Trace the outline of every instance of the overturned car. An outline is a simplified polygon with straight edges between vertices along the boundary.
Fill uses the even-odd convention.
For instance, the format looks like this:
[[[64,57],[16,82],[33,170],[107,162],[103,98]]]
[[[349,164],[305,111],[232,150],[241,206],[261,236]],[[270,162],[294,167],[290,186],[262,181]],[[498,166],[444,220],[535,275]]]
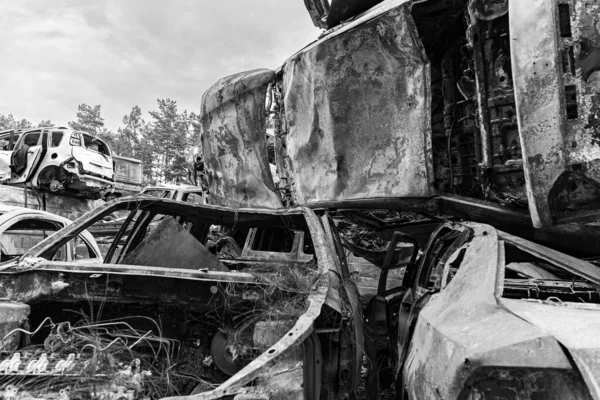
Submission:
[[[119,399],[176,398],[193,394],[195,399],[238,398],[252,399],[275,398],[346,398],[354,395],[361,362],[362,324],[356,288],[350,281],[334,224],[328,215],[317,216],[312,210],[272,211],[234,210],[213,206],[198,206],[170,200],[140,197],[119,199],[94,210],[32,248],[24,257],[0,264],[0,388],[3,398]],[[52,261],[53,255],[97,221],[118,210],[130,212],[105,255],[103,264]]]

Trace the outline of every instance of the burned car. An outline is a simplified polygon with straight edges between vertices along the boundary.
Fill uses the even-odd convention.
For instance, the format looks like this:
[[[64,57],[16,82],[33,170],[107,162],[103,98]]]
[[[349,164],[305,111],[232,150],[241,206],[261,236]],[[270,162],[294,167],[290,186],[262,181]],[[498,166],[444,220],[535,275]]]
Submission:
[[[595,349],[594,332],[597,301],[598,271],[591,264],[478,223],[445,223],[445,219],[465,218],[493,225],[573,254],[598,255],[600,195],[599,109],[598,72],[600,68],[600,7],[597,2],[569,1],[421,0],[347,1],[307,0],[305,4],[316,26],[328,29],[316,41],[301,49],[276,70],[252,70],[221,78],[202,97],[202,145],[211,204],[277,208],[302,206],[329,212],[337,225],[365,223],[385,241],[378,247],[349,231],[341,240],[347,251],[381,269],[377,294],[365,307],[365,344],[368,394],[377,399],[381,389],[395,382],[399,395],[413,399],[552,398],[597,398]],[[428,223],[394,228],[382,218],[371,218],[377,209],[412,210],[433,216]],[[271,172],[266,147],[265,114],[274,127],[276,172]],[[387,277],[393,274],[402,284],[390,286]],[[560,315],[552,327],[547,324],[552,315]]]
[[[4,398],[29,395],[35,398],[92,399],[182,398],[193,393],[193,399],[241,398],[248,399],[278,398],[339,399],[354,396],[361,360],[362,327],[356,289],[349,280],[336,229],[327,213],[319,216],[309,209],[274,211],[201,206],[164,199],[138,197],[118,199],[97,208],[32,248],[25,257],[0,264],[0,385]],[[83,231],[112,212],[129,211],[128,217],[105,255],[103,264],[51,261],[55,253]]]
[[[431,398],[486,399],[503,398],[526,399],[590,399],[599,397],[598,386],[599,373],[597,359],[600,343],[594,333],[600,319],[600,271],[597,266],[502,232],[482,223],[443,224],[432,236],[422,259],[407,285],[407,290],[401,302],[398,325],[399,380],[411,399]]]
[[[597,266],[479,223],[433,220],[409,221],[401,210],[364,209],[330,211],[344,247],[355,255],[369,261],[381,270],[376,295],[369,300],[364,310],[365,366],[367,371],[365,384],[367,399],[379,399],[385,390],[394,387],[398,399],[597,399],[597,383],[600,376],[597,366],[597,355],[600,343],[596,338],[595,329],[600,319],[600,270]],[[399,269],[399,279],[391,275]]]

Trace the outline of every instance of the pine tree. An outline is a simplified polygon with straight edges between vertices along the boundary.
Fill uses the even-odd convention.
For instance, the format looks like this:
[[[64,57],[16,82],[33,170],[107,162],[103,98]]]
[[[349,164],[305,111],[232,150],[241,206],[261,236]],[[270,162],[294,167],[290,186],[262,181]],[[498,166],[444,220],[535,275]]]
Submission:
[[[101,130],[104,126],[104,120],[101,116],[101,106],[99,105],[92,107],[86,104],[81,104],[78,106],[77,121],[73,121],[69,122],[69,126],[73,129],[83,131],[97,136],[100,132],[106,133]]]
[[[146,124],[142,117],[142,111],[138,106],[134,106],[130,112],[130,113],[124,116],[122,121],[125,126],[118,129],[117,138],[118,145],[117,146],[118,150],[116,150],[119,155],[137,158],[139,153],[141,152],[140,147],[140,138],[143,130]]]
[[[0,114],[0,130],[15,129],[22,129],[32,127],[32,123],[24,119],[19,120],[15,120],[14,116],[12,114],[4,115]]]

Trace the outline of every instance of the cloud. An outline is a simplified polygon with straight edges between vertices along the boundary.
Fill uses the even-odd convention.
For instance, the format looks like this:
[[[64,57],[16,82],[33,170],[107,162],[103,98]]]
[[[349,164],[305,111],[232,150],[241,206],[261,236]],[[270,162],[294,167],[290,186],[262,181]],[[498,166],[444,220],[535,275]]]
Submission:
[[[180,109],[199,112],[201,93],[220,77],[255,68],[276,68],[292,54],[317,37],[319,32],[312,24],[301,0],[175,0],[167,2],[160,0],[57,0],[50,2],[39,0],[22,0],[4,6],[0,19],[3,30],[0,40],[3,56],[1,62],[0,86],[3,94],[0,98],[0,114],[12,113],[19,118],[26,118],[34,122],[44,119],[65,123],[75,118],[78,103],[101,104],[108,128],[116,129],[133,105],[139,105],[145,113],[156,107],[156,98],[176,99]]]

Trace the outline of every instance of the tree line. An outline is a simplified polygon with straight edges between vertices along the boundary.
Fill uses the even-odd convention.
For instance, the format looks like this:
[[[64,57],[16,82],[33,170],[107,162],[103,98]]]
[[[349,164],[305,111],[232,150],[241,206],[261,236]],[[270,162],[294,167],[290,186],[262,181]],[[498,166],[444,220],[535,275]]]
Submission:
[[[86,104],[79,104],[75,120],[68,123],[70,128],[90,133],[107,142],[115,155],[134,158],[142,160],[144,184],[187,183],[186,152],[189,148],[200,144],[200,115],[186,110],[179,112],[176,101],[169,99],[157,99],[157,109],[148,112],[150,119],[144,120],[142,111],[139,106],[134,106],[128,114],[123,117],[122,124],[115,132],[105,127],[100,105],[91,106]],[[26,119],[17,120],[12,114],[4,115],[0,114],[0,130],[56,126],[49,120],[44,120],[35,125]]]

